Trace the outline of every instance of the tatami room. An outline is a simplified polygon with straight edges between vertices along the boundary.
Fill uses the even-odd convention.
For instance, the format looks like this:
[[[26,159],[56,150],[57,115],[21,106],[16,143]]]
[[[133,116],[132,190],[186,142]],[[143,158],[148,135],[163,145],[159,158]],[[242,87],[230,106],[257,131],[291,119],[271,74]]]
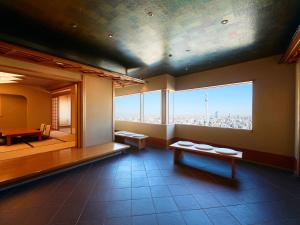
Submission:
[[[0,1],[0,62],[0,225],[242,225],[300,225],[300,161],[299,157],[300,79],[300,2],[295,0],[279,1],[239,1],[233,0],[183,1],[93,1],[47,1],[20,0],[16,1]]]
[[[76,122],[77,118],[76,99],[77,97],[75,92],[76,84],[70,81],[60,80],[29,75],[21,75],[19,70],[19,73],[15,73],[1,72],[1,76],[0,104],[1,114],[0,118],[1,122],[0,128],[1,132],[0,157],[3,160],[16,158],[44,152],[76,146]]]

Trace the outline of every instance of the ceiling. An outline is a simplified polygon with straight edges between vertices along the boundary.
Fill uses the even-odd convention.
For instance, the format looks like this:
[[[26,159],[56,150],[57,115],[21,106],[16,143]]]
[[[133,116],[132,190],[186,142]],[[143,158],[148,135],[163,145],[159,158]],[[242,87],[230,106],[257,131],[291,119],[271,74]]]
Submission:
[[[39,87],[47,90],[50,91],[58,89],[69,86],[70,86],[75,83],[74,82],[59,80],[44,78],[32,76],[24,75],[26,76],[22,77],[22,80],[18,81],[19,84],[32,86],[37,87]]]
[[[75,83],[73,82],[69,82],[71,81],[53,79],[47,78],[43,78],[35,76],[22,75],[21,80],[18,80],[17,82],[18,84],[42,88],[49,91],[56,90],[65,87],[70,86]],[[0,82],[0,89],[2,84]],[[5,85],[4,83],[3,85]]]
[[[175,76],[179,76],[194,72],[207,70],[280,53],[284,51],[288,44],[300,21],[300,0],[287,0],[283,1],[273,0],[157,0],[149,1],[127,0],[53,0],[49,1],[31,0],[0,0],[0,7],[0,40],[6,41],[79,62],[117,72],[124,73],[134,77],[141,78],[167,73]],[[228,24],[221,24],[222,20],[228,20]]]

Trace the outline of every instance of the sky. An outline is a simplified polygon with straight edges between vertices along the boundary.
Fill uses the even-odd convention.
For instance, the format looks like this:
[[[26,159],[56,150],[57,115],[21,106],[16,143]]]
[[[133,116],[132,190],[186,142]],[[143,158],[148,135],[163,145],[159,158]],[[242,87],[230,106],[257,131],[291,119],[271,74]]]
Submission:
[[[207,95],[208,101],[208,109],[209,115],[214,114],[217,110],[220,115],[226,115],[230,114],[233,115],[252,116],[252,98],[253,86],[252,82],[243,83],[234,85],[219,86],[207,88],[196,89],[185,91],[178,91],[174,93],[174,115],[204,115],[205,111],[205,95]],[[116,97],[115,100],[116,115],[121,114],[126,114],[135,115],[139,114],[140,108],[140,102],[139,95],[128,95],[130,96]],[[159,115],[161,110],[160,103],[161,96],[160,92],[150,92],[144,94],[144,108],[145,116],[150,115]]]
[[[234,115],[252,116],[252,82],[247,82],[249,83],[245,83],[234,85],[230,85],[207,88],[196,89],[187,91],[183,91],[175,92],[174,97],[174,115],[186,115],[205,114],[205,95],[207,95],[208,101],[208,111],[209,115],[214,113],[218,111],[220,115],[223,114],[227,115],[229,114]]]

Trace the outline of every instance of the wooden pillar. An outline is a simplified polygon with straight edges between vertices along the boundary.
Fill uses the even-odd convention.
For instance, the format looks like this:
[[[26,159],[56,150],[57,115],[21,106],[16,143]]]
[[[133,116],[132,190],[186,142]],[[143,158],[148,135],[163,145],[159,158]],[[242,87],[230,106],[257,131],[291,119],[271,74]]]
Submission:
[[[295,98],[295,157],[297,162],[296,163],[296,169],[295,171],[296,175],[300,176],[300,60],[298,60],[296,66],[296,80],[295,85],[296,83]]]

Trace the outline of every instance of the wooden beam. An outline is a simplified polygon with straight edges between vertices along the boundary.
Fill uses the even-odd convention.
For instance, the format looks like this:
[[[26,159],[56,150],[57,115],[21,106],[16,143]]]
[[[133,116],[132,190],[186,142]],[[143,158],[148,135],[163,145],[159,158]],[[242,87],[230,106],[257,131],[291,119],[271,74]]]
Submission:
[[[299,58],[300,60],[300,27],[299,25],[293,37],[291,42],[290,43],[288,48],[280,60],[280,63],[296,63]]]
[[[144,84],[145,81],[135,78],[122,74],[110,71],[100,68],[90,66],[76,62],[65,59],[60,58],[36,51],[28,49],[4,42],[0,41],[0,54],[1,56],[20,60],[38,64],[50,67],[52,67],[67,71],[71,71],[76,72],[83,74],[93,74],[104,78],[116,80],[117,78],[123,86],[133,85],[140,84]]]

